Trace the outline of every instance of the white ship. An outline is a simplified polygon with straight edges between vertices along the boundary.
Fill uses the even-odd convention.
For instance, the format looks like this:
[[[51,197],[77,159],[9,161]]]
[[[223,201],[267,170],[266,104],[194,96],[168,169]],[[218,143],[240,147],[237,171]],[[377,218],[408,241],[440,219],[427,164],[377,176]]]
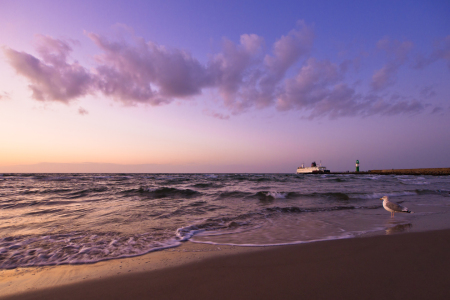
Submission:
[[[311,173],[315,174],[320,173],[330,173],[330,170],[327,170],[325,166],[317,166],[316,162],[312,162],[311,165],[311,167],[304,167],[304,164],[302,164],[302,166],[297,168],[297,174],[307,173]]]

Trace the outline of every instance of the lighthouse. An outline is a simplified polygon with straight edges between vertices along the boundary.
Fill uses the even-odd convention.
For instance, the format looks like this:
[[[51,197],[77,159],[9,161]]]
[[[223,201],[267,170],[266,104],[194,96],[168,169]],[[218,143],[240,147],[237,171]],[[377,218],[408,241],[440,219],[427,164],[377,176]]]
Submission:
[[[359,172],[359,160],[356,160],[356,172]]]

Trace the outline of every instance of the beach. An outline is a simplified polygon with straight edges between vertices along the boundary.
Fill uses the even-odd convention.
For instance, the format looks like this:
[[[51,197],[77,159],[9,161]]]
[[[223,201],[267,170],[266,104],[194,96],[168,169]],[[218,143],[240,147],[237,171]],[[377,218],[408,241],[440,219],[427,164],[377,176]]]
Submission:
[[[163,266],[158,269],[147,271],[138,271],[101,278],[82,280],[75,283],[41,289],[37,287],[30,292],[5,296],[0,299],[276,299],[448,299],[450,292],[448,272],[450,265],[450,230],[434,231],[354,238],[275,247],[259,247],[233,253],[232,249],[216,255],[202,255],[201,247],[218,247],[209,245],[202,245],[195,251],[189,252],[181,264],[173,266]],[[76,268],[80,266],[58,266],[53,268]],[[95,264],[81,266],[85,268],[95,268]],[[114,261],[102,262],[106,265],[118,263]],[[183,251],[173,252],[173,259]],[[158,255],[158,251],[147,256]],[[6,270],[10,274],[15,270]],[[194,261],[189,262],[188,256]]]

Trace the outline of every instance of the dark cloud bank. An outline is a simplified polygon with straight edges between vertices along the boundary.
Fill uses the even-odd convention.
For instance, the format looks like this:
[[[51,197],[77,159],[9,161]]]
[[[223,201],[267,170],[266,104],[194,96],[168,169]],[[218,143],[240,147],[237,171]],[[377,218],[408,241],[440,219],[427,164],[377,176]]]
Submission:
[[[344,82],[345,69],[327,60],[318,60],[310,56],[315,34],[304,22],[299,22],[296,28],[276,41],[271,48],[271,54],[264,54],[265,43],[263,38],[254,34],[243,34],[238,44],[225,39],[220,52],[210,56],[206,64],[201,63],[186,51],[168,48],[135,36],[131,37],[132,42],[114,41],[94,33],[85,33],[102,52],[95,57],[95,67],[88,68],[70,60],[73,42],[40,35],[36,35],[36,51],[39,57],[8,48],[4,49],[7,59],[16,72],[28,79],[33,98],[40,101],[57,101],[68,103],[87,95],[101,94],[128,105],[143,103],[156,106],[169,103],[175,99],[186,99],[201,94],[204,89],[211,88],[219,93],[225,107],[234,115],[252,108],[262,108],[274,106],[280,111],[299,110],[306,112],[310,118],[327,116],[333,118],[344,116],[390,115],[421,112],[426,107],[420,101],[394,96],[380,96],[382,90],[394,83],[397,71],[407,60],[412,43],[407,41],[402,42],[383,39],[378,42],[377,47],[380,51],[385,51],[388,61],[382,68],[374,72],[371,83],[371,91],[363,95]],[[436,48],[435,52],[429,57],[417,58],[416,68],[421,68],[439,59],[445,59],[450,64],[450,37],[446,37]],[[207,111],[207,115],[226,120],[228,115]],[[287,78],[287,73],[295,64],[298,68],[295,75]],[[88,114],[85,109],[79,108],[79,114]]]

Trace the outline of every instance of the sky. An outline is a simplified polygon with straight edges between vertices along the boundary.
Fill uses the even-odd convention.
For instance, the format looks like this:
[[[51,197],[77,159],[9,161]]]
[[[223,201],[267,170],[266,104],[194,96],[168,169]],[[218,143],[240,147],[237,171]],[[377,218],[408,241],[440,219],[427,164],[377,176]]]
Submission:
[[[320,162],[332,171],[353,171],[357,159],[361,170],[450,166],[450,1],[255,1],[154,1],[120,0],[110,1],[0,0],[0,172],[223,172],[292,173],[303,163]]]

